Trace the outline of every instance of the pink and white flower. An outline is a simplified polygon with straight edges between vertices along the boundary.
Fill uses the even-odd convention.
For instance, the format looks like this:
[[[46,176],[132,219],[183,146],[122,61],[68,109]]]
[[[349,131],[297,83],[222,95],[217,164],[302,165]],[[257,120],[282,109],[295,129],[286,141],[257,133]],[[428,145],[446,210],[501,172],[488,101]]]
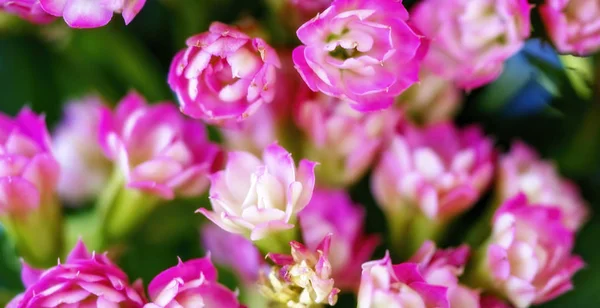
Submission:
[[[20,254],[30,262],[44,264],[55,261],[61,248],[61,240],[60,217],[61,207],[57,200],[56,193],[57,184],[60,174],[60,167],[51,150],[51,140],[46,127],[44,116],[39,116],[27,108],[23,108],[16,117],[12,118],[0,112],[0,221],[7,230],[13,236]]]
[[[273,99],[275,94],[276,70],[281,65],[276,52],[263,40],[259,38],[252,38],[233,27],[217,22],[212,22],[209,31],[190,37],[186,43],[188,47],[177,54],[172,62],[169,74],[168,81],[171,88],[177,95],[183,113],[192,117],[219,124],[240,121],[255,113],[263,103],[270,103]]]
[[[460,129],[450,123],[441,123],[424,128],[418,128],[407,122],[399,131],[383,154],[372,175],[372,188],[375,198],[386,213],[392,214],[406,208],[415,208],[429,218],[441,221],[447,221],[469,209],[477,200],[490,183],[494,169],[495,154],[492,141],[485,137],[481,129],[475,126]]]
[[[357,290],[359,285],[361,269],[361,264],[369,260],[379,242],[379,238],[375,236],[367,236],[364,232],[363,227],[366,213],[361,205],[353,203],[348,194],[342,190],[328,190],[316,189],[307,207],[299,214],[300,224],[304,241],[308,249],[316,250],[323,238],[329,234],[333,234],[329,259],[332,269],[332,276],[336,282],[336,286],[344,290]]]
[[[456,113],[460,108],[462,104],[463,95],[460,89],[456,87],[452,81],[440,77],[423,68],[420,73],[420,83],[412,86],[398,98],[403,110],[405,110],[406,117],[417,123],[428,125],[446,121],[451,121]]]
[[[480,306],[480,297],[479,292],[459,283],[459,278],[462,274],[469,258],[470,252],[469,247],[465,245],[455,248],[444,249],[444,250],[436,248],[435,243],[431,241],[426,241],[411,259],[411,262],[418,263],[420,272],[427,283],[434,285],[443,286],[448,288],[448,295],[449,307],[456,308],[464,307],[465,308],[491,308],[487,306]]]
[[[358,294],[358,308],[376,308],[399,307],[432,308],[450,308],[449,304],[446,287],[429,284],[422,275],[419,269],[419,264],[410,262],[394,265],[393,266],[388,252],[383,259],[368,262],[362,265],[363,270],[360,287]]]
[[[7,308],[29,308],[46,307],[50,308],[69,307],[143,307],[145,301],[143,287],[140,280],[130,285],[126,274],[109,260],[106,254],[89,253],[83,242],[79,241],[70,253],[65,262],[46,270],[35,269],[24,263],[21,276],[26,290],[15,298],[8,304]]]
[[[267,277],[261,277],[261,291],[265,296],[273,301],[288,305],[288,307],[309,307],[316,304],[328,304],[332,306],[336,304],[338,295],[340,290],[334,286],[335,282],[331,276],[332,272],[332,268],[328,258],[330,250],[331,238],[331,234],[327,234],[317,246],[316,251],[312,251],[302,244],[294,241],[290,242],[291,250],[291,255],[276,254],[270,253],[266,256],[276,265],[271,270]]]
[[[588,55],[600,49],[600,2],[593,0],[547,0],[539,8],[542,19],[552,41],[559,52],[580,55]]]
[[[184,117],[173,104],[167,103],[148,105],[143,97],[132,91],[120,103],[114,112],[105,109],[101,118],[100,135],[101,144],[106,156],[116,163],[125,178],[128,187],[150,193],[165,199],[171,199],[176,196],[191,197],[199,196],[205,192],[209,185],[208,175],[213,169],[220,150],[218,146],[208,140],[206,130],[202,124]]]
[[[249,285],[255,283],[258,279],[260,269],[264,262],[259,250],[255,247],[251,241],[240,235],[228,232],[213,224],[206,224],[201,231],[201,236],[204,249],[209,253],[216,263],[232,269],[241,279],[245,283]],[[232,253],[232,248],[235,248],[235,253]]]
[[[305,137],[304,152],[305,157],[318,161],[323,165],[317,170],[317,182],[325,186],[346,187],[357,182],[368,171],[385,142],[390,140],[393,135],[396,125],[401,117],[401,112],[395,109],[364,113],[352,109],[346,101],[319,93],[314,94],[307,89],[306,95],[302,95],[298,100],[296,108],[295,121]]]
[[[53,136],[53,148],[56,158],[61,166],[61,174],[58,189],[59,195],[71,204],[78,204],[98,196],[107,183],[112,170],[112,163],[104,156],[99,139],[100,119],[104,102],[98,97],[90,96],[77,101],[69,102],[65,108],[65,117],[55,130]]]
[[[569,229],[574,231],[580,229],[590,214],[586,203],[582,198],[576,185],[570,181],[561,177],[558,171],[552,162],[541,159],[534,149],[521,142],[515,142],[512,147],[510,152],[501,157],[499,167],[498,193],[501,201],[507,200],[522,192],[526,195],[531,204],[558,207],[562,213],[563,224]]]
[[[212,206],[212,212],[202,208],[197,210],[226,231],[243,235],[254,241],[262,239],[271,233],[293,228],[297,215],[309,202],[313,192],[315,180],[314,171],[316,163],[306,160],[301,160],[297,169],[289,152],[277,144],[273,144],[265,149],[262,160],[247,152],[229,152],[225,169],[216,173],[211,176],[210,198]]]
[[[217,282],[217,272],[209,257],[182,262],[180,259],[177,265],[166,270],[155,277],[148,286],[148,292],[152,302],[147,304],[143,308],[191,307],[223,307],[240,308],[245,307],[238,302],[237,294]]]
[[[396,0],[336,0],[324,11],[298,29],[297,34],[302,44],[294,50],[293,58],[299,73],[312,91],[319,91],[328,95],[348,100],[353,108],[360,111],[369,111],[383,109],[391,106],[396,96],[418,81],[418,74],[420,63],[427,49],[427,41],[407,23],[408,13],[401,2]]]
[[[72,28],[93,28],[105,26],[110,22],[114,13],[122,13],[125,24],[129,24],[144,6],[146,0],[96,0],[92,1],[86,0],[38,0],[45,11],[51,15],[64,18],[65,22]]]
[[[541,206],[530,206],[524,194],[520,194],[505,202],[497,211],[493,219],[493,230],[487,246],[483,247],[485,256],[478,268],[480,287],[491,289],[509,299],[511,303],[517,307],[527,307],[533,304],[539,304],[549,301],[573,288],[571,277],[585,265],[581,257],[570,254],[574,243],[574,233],[562,225],[561,214],[558,209]]]
[[[51,22],[56,19],[54,16],[50,15],[43,10],[40,4],[40,0],[0,0],[0,11],[2,11],[19,16],[19,17],[29,21],[33,23],[40,24],[46,24]]]
[[[430,50],[424,61],[424,66],[441,77],[455,81],[461,87],[467,89],[477,88],[495,80],[503,70],[503,63],[510,57],[519,51],[530,34],[530,6],[527,0],[459,0],[455,1],[441,0],[426,0],[416,5],[411,14],[411,19],[419,30],[431,40]]]

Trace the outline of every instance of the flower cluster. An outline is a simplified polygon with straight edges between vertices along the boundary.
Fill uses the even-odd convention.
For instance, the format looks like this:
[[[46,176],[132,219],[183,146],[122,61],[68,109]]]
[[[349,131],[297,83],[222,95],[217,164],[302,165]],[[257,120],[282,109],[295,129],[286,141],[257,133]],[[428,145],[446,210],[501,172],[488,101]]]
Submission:
[[[589,205],[574,182],[562,176],[556,163],[539,155],[535,149],[518,140],[506,154],[496,148],[492,125],[478,124],[477,96],[487,98],[487,91],[469,92],[495,81],[502,73],[506,61],[519,52],[531,34],[531,4],[523,0],[269,0],[261,24],[252,20],[239,26],[207,21],[208,30],[188,37],[185,48],[174,54],[164,81],[178,101],[150,103],[134,89],[113,106],[98,95],[72,100],[65,106],[64,117],[49,134],[44,118],[25,106],[15,117],[0,113],[0,233],[22,258],[22,278],[25,290],[13,298],[7,308],[70,307],[190,308],[195,307],[275,307],[310,308],[354,301],[359,308],[409,307],[428,308],[524,308],[545,303],[574,288],[573,276],[586,265],[574,249],[575,238],[590,216]],[[0,10],[42,25],[61,16],[72,29],[106,26],[114,14],[120,12],[128,25],[145,4],[145,0],[0,0]],[[560,53],[589,54],[600,48],[600,5],[597,0],[548,0],[537,6],[549,39]],[[131,267],[164,270],[138,262],[155,256],[160,259],[173,248],[188,259],[155,275],[145,291],[141,279],[131,284],[126,272],[140,274]],[[220,283],[212,258],[222,271],[229,269],[239,287],[234,291]],[[75,30],[60,26],[41,32],[50,45],[55,32]],[[79,237],[64,263],[60,260]],[[454,120],[464,100],[465,112]],[[186,25],[193,12],[176,25]],[[511,139],[499,134],[499,144]],[[504,90],[504,76],[496,84]],[[63,212],[61,202],[72,207]]]

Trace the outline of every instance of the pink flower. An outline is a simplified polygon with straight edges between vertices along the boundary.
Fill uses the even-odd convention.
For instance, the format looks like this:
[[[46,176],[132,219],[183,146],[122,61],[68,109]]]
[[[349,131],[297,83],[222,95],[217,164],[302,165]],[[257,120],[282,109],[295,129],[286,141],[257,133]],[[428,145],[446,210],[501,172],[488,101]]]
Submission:
[[[373,193],[380,206],[388,213],[396,213],[400,210],[415,207],[427,217],[441,221],[446,221],[462,213],[473,205],[488,186],[493,175],[495,155],[492,141],[484,136],[480,128],[475,126],[461,129],[449,123],[442,123],[419,129],[407,123],[400,130],[384,153],[374,171],[372,178]]]
[[[404,263],[396,265],[392,265],[388,252],[383,259],[364,263],[358,298],[358,308],[376,308],[399,307],[432,308],[450,308],[447,296],[447,288],[430,284],[424,279],[420,271],[418,263]]]
[[[333,234],[329,259],[332,269],[332,276],[335,280],[337,287],[347,290],[357,290],[360,280],[361,264],[368,260],[379,243],[379,237],[364,235],[363,226],[365,218],[365,211],[360,205],[354,204],[346,192],[341,190],[316,190],[309,204],[299,215],[301,228],[304,241],[309,249],[316,250],[322,239],[328,234]]]
[[[360,111],[369,111],[387,108],[393,104],[394,98],[417,81],[420,62],[426,51],[427,45],[425,39],[407,24],[408,13],[400,1],[394,0],[335,0],[330,7],[300,27],[297,32],[298,37],[303,44],[294,50],[293,59],[300,74],[312,91],[319,91],[328,95],[348,100],[353,108]]]
[[[544,24],[549,34],[550,38],[559,52],[580,55],[588,55],[600,49],[600,2],[593,0],[547,0],[539,8]]]
[[[70,102],[65,108],[65,117],[56,129],[53,135],[53,148],[56,158],[61,166],[61,174],[58,189],[59,195],[72,204],[78,204],[98,196],[107,183],[112,170],[111,162],[104,156],[99,140],[99,133],[100,119],[103,103],[99,97],[90,96],[77,101]]]
[[[15,238],[20,254],[30,262],[44,264],[55,261],[60,249],[60,205],[56,199],[56,188],[60,172],[60,168],[51,151],[51,142],[45,123],[44,117],[37,115],[27,108],[23,108],[14,119],[0,113],[0,221],[3,225]]]
[[[86,0],[39,0],[43,9],[50,14],[58,17],[62,16],[67,24],[73,28],[94,28],[104,26],[110,22],[114,13],[122,13],[125,23],[129,24],[139,12],[145,4],[146,0],[121,0],[117,1],[109,0],[96,0],[92,1]]]
[[[426,241],[411,259],[411,262],[419,263],[419,269],[426,282],[433,285],[448,287],[448,300],[451,308],[456,308],[465,307],[476,308],[480,307],[485,308],[491,308],[487,306],[480,306],[480,299],[479,292],[471,289],[459,283],[458,277],[462,275],[467,262],[469,258],[470,251],[468,246],[462,244],[461,247],[442,250],[436,248],[435,243],[431,241]]]
[[[177,265],[166,270],[155,277],[148,286],[148,292],[152,302],[143,306],[147,308],[188,307],[245,307],[237,301],[237,294],[233,292],[217,282],[217,272],[211,262],[209,257],[182,262],[180,259]]]
[[[32,268],[24,263],[22,271],[22,279],[26,288],[25,292],[17,296],[8,304],[7,308],[68,307],[142,307],[145,302],[141,281],[136,282],[133,286],[129,285],[128,279],[125,273],[110,261],[106,254],[100,255],[94,253],[90,255],[83,243],[79,241],[66,259],[66,263],[57,265],[47,270],[40,270]]]
[[[420,75],[420,83],[412,86],[398,98],[406,112],[407,117],[411,119],[415,122],[427,125],[452,120],[455,114],[461,107],[463,96],[460,89],[455,86],[452,81],[440,77],[422,68]]]
[[[277,144],[273,144],[265,149],[262,160],[247,152],[229,152],[226,168],[216,173],[211,176],[210,198],[212,206],[212,212],[202,208],[197,210],[226,231],[243,235],[254,241],[262,239],[271,233],[293,228],[296,218],[296,214],[306,206],[311,198],[315,183],[314,170],[316,163],[306,160],[301,160],[297,169],[291,154]]]
[[[177,196],[192,197],[202,195],[209,185],[208,176],[220,151],[217,145],[209,142],[205,128],[200,124],[182,116],[174,105],[167,103],[148,105],[144,99],[135,92],[132,92],[122,100],[113,113],[105,109],[101,118],[100,139],[104,152],[109,158],[117,163],[126,180],[128,187],[141,190],[161,197],[165,199],[171,199]]]
[[[0,10],[8,13],[16,15],[33,23],[40,24],[46,24],[52,22],[55,18],[54,16],[50,15],[43,10],[40,4],[40,0],[0,0]]]
[[[182,112],[192,117],[215,123],[242,121],[249,116],[255,113],[263,103],[269,103],[273,100],[275,93],[276,70],[280,65],[279,59],[276,53],[266,42],[259,38],[251,38],[233,27],[217,22],[213,22],[208,31],[189,38],[186,43],[188,47],[177,54],[172,62],[168,79],[169,84],[178,97]]]
[[[317,171],[317,181],[323,185],[337,187],[347,187],[357,182],[366,173],[373,163],[383,144],[391,138],[397,123],[401,117],[401,113],[395,109],[366,113],[359,112],[351,108],[345,101],[318,93],[311,96],[307,90],[307,95],[301,96],[296,107],[295,121],[305,137],[304,154],[307,158],[319,161],[322,165]]]
[[[231,268],[235,273],[239,275],[244,283],[251,284],[257,281],[260,268],[263,264],[263,259],[258,249],[254,246],[252,242],[240,235],[228,232],[213,224],[208,224],[203,227],[201,233],[203,246],[210,254],[218,264]],[[236,254],[232,253],[232,248],[235,248]]]
[[[51,141],[45,123],[44,117],[37,115],[25,107],[14,119],[0,113],[0,215],[9,215],[14,216],[25,215],[48,203],[52,203],[55,193],[57,180],[61,171],[51,151]]]
[[[561,177],[553,163],[541,159],[534,149],[521,142],[517,142],[512,145],[511,151],[500,159],[498,189],[502,201],[512,198],[521,192],[526,194],[530,204],[558,207],[562,213],[563,224],[569,229],[574,231],[581,228],[589,215],[589,211],[586,203],[582,198],[576,185],[570,181]]]
[[[331,265],[328,258],[331,240],[331,234],[327,234],[318,245],[315,253],[302,244],[294,241],[290,242],[291,250],[291,255],[286,255],[269,253],[266,257],[272,260],[275,265],[267,277],[261,277],[261,292],[268,298],[275,302],[285,304],[289,307],[309,307],[316,304],[328,304],[332,306],[336,304],[337,300],[337,296],[340,290],[334,286],[335,282],[331,277],[332,271]]]
[[[584,266],[582,259],[571,254],[574,240],[574,233],[562,226],[560,211],[554,208],[528,205],[526,195],[520,194],[506,202],[497,211],[493,219],[493,230],[485,252],[485,257],[480,267],[480,286],[494,291],[499,294],[503,294],[515,307],[527,307],[533,304],[539,304],[549,301],[571,289],[572,285],[571,279],[572,275]]]
[[[412,12],[411,17],[418,29],[431,39],[430,50],[423,63],[428,69],[444,78],[453,80],[462,88],[471,89],[479,87],[496,79],[502,71],[504,61],[519,51],[530,34],[530,6],[526,0],[425,0],[417,5]]]

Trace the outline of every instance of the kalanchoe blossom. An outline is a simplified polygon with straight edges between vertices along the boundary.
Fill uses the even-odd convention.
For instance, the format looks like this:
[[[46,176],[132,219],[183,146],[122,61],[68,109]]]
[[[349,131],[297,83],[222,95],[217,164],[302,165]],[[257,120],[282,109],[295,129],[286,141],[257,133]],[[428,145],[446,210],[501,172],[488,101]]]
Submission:
[[[212,212],[202,208],[197,210],[226,231],[243,235],[254,241],[262,239],[275,232],[290,229],[294,226],[297,214],[307,205],[311,198],[315,181],[314,170],[316,163],[306,160],[301,160],[297,169],[289,152],[277,144],[273,144],[265,149],[262,160],[247,152],[229,152],[226,168],[216,173],[211,176],[210,199],[212,206]]]
[[[392,265],[388,252],[382,260],[371,261],[364,264],[358,297],[358,308],[376,308],[399,307],[432,308],[450,308],[449,304],[446,287],[429,284],[422,275],[419,269],[419,264],[409,262],[396,265]]]
[[[263,103],[269,103],[273,100],[275,93],[276,69],[281,65],[276,53],[266,42],[259,38],[252,38],[233,27],[215,21],[210,27],[209,31],[189,38],[186,43],[188,47],[177,54],[172,62],[168,79],[171,89],[177,94],[182,112],[192,117],[219,124],[240,121],[255,113]]]
[[[216,263],[230,268],[240,277],[243,282],[249,285],[257,281],[260,268],[263,264],[261,254],[251,241],[240,235],[228,232],[213,224],[208,224],[202,227],[201,232],[203,247],[212,256]],[[235,253],[232,253],[232,249],[235,249]]]
[[[94,28],[104,26],[110,22],[114,13],[122,13],[125,23],[129,24],[140,11],[147,0],[121,0],[117,1],[111,0],[96,0],[92,1],[86,0],[39,0],[43,9],[51,15],[64,18],[65,22],[72,28]]]
[[[433,285],[443,286],[448,288],[448,300],[451,308],[457,308],[463,307],[478,308],[491,308],[488,306],[480,306],[480,299],[479,292],[471,289],[459,283],[459,278],[462,274],[469,258],[470,251],[468,246],[464,245],[459,247],[442,250],[436,248],[435,243],[427,240],[410,260],[411,262],[419,263],[419,269],[426,282]]]
[[[559,52],[580,55],[588,55],[600,49],[600,3],[595,0],[547,0],[539,8],[542,19],[552,41]]]
[[[572,230],[579,230],[587,218],[589,213],[586,202],[582,198],[576,185],[570,181],[561,177],[553,163],[541,159],[534,149],[521,142],[517,142],[512,145],[511,151],[500,159],[499,170],[498,192],[501,201],[507,200],[521,192],[526,194],[530,204],[558,207],[562,213],[563,225]]]
[[[365,211],[360,205],[354,204],[346,192],[341,190],[327,190],[317,189],[314,193],[309,205],[299,214],[300,224],[304,241],[308,249],[316,250],[323,238],[328,234],[334,234],[331,240],[331,247],[329,257],[332,269],[332,276],[336,282],[336,287],[350,291],[357,290],[360,280],[362,263],[368,261],[379,242],[379,238],[375,236],[365,236],[363,229]]]
[[[470,208],[488,186],[493,175],[495,154],[492,141],[484,136],[480,128],[475,126],[460,129],[450,123],[442,123],[419,129],[407,122],[399,131],[389,146],[384,152],[373,174],[372,187],[374,195],[380,206],[388,213],[394,213],[408,207],[415,207],[429,218],[444,221],[452,218]]]
[[[60,205],[57,201],[55,192],[60,172],[60,168],[51,151],[51,141],[45,123],[44,117],[33,113],[29,108],[23,108],[16,117],[12,118],[0,113],[0,220],[9,235],[13,236],[20,254],[28,261],[37,264],[47,264],[56,260],[60,251]]]
[[[173,104],[167,103],[148,105],[144,99],[135,92],[131,92],[120,103],[114,112],[105,109],[101,118],[100,139],[105,154],[116,163],[124,176],[128,187],[150,193],[169,200],[176,196],[193,197],[203,194],[209,185],[208,175],[212,170],[220,151],[219,147],[208,140],[206,131],[203,125],[190,119],[186,119]]]
[[[369,111],[387,108],[393,104],[394,98],[417,81],[420,63],[427,49],[427,44],[424,38],[408,25],[408,13],[400,1],[394,0],[335,0],[330,7],[299,28],[297,34],[303,45],[294,50],[293,59],[300,74],[311,90],[323,92],[328,95],[348,100],[353,108],[360,111]]]
[[[56,158],[61,166],[61,174],[58,189],[59,195],[71,204],[81,203],[97,196],[107,183],[112,167],[110,161],[105,157],[99,142],[99,132],[100,118],[103,106],[102,100],[98,97],[90,96],[77,101],[72,101],[65,108],[65,117],[56,129],[53,135],[53,148]]]
[[[19,16],[20,17],[33,23],[40,24],[46,24],[52,22],[55,18],[54,16],[50,15],[43,10],[40,4],[40,0],[0,0],[0,11],[2,11]]]
[[[155,277],[148,286],[148,292],[152,303],[145,304],[144,308],[190,307],[228,307],[235,308],[244,306],[239,303],[237,299],[237,294],[233,292],[217,282],[217,272],[210,260],[210,257],[207,257],[183,262],[180,259],[177,265],[166,270]]]
[[[581,258],[571,254],[574,240],[574,233],[562,226],[560,211],[555,208],[528,205],[525,194],[520,194],[506,202],[497,211],[493,219],[493,231],[486,247],[482,247],[484,256],[476,267],[476,281],[479,287],[493,290],[496,294],[501,294],[517,307],[527,307],[533,304],[539,304],[549,301],[566,292],[572,288],[571,276],[585,265]]]
[[[142,283],[138,280],[134,285],[129,284],[127,275],[109,260],[106,254],[89,253],[83,243],[80,240],[70,253],[65,262],[46,270],[33,269],[24,262],[21,276],[26,289],[23,293],[17,296],[8,304],[7,308],[31,308],[46,307],[50,308],[69,307],[128,307],[132,308],[143,307],[145,302]]]
[[[502,71],[504,61],[519,51],[530,33],[530,6],[527,0],[459,0],[455,1],[441,0],[424,0],[418,4],[411,14],[411,19],[420,31],[431,40],[430,50],[424,61],[424,66],[428,69],[444,78],[454,80],[461,88],[472,89],[484,85],[496,79]]]
[[[265,273],[261,276],[260,289],[263,294],[272,301],[287,305],[289,307],[310,307],[316,304],[324,304],[335,305],[337,301],[337,297],[340,290],[335,287],[335,280],[331,278],[332,268],[328,258],[330,250],[331,234],[327,234],[322,240],[317,247],[316,252],[310,250],[302,244],[294,241],[290,242],[291,250],[291,255],[274,254],[270,253],[266,257],[272,260],[275,265],[269,273]]]
[[[398,99],[408,118],[415,122],[426,125],[452,120],[455,114],[461,106],[463,97],[460,89],[455,86],[452,81],[440,77],[423,68],[420,73],[420,83],[414,85],[401,95]]]
[[[367,171],[375,159],[383,144],[390,140],[393,135],[396,124],[401,117],[401,112],[395,109],[365,113],[358,112],[350,107],[345,101],[319,93],[314,94],[308,90],[305,95],[301,95],[296,106],[295,122],[305,136],[304,156],[320,162],[321,166],[317,171],[317,182],[324,186],[341,187],[347,187],[357,182]]]

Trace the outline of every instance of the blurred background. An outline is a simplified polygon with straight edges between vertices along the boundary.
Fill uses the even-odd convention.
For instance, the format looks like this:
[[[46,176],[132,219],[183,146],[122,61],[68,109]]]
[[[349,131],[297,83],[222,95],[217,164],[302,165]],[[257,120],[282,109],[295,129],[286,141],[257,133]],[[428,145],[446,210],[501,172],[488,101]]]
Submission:
[[[255,0],[148,0],[146,6],[127,28],[117,15],[109,26],[90,30],[72,30],[60,21],[44,27],[35,26],[8,15],[0,15],[0,111],[14,116],[23,106],[29,106],[37,112],[44,113],[51,129],[60,118],[64,102],[93,93],[98,94],[114,105],[129,89],[135,89],[151,101],[175,100],[165,80],[172,56],[183,47],[187,37],[206,30],[211,22],[217,20],[227,22],[256,20],[266,29],[264,33],[275,47],[295,47],[294,33],[286,33],[271,15],[266,2]],[[539,38],[530,40],[521,52],[509,60],[501,77],[490,85],[470,93],[457,119],[460,124],[480,123],[495,139],[500,149],[506,150],[513,139],[522,139],[534,146],[545,157],[553,159],[563,174],[579,184],[594,213],[587,225],[579,234],[575,251],[585,259],[587,267],[575,276],[575,290],[542,307],[600,307],[600,247],[600,217],[595,214],[600,208],[600,67],[598,59],[560,56],[545,42],[543,33],[533,33]],[[134,238],[118,262],[131,278],[141,277],[146,283],[160,271],[175,264],[177,255],[185,259],[204,255],[200,245],[198,227],[205,219],[193,213],[196,208],[207,204],[206,198],[160,208]],[[22,288],[19,276],[19,262],[0,227],[0,304],[4,304]],[[353,190],[353,196],[368,207],[369,232],[383,232],[382,215],[368,195],[368,181],[362,181]],[[86,208],[66,210],[71,217],[85,216]],[[235,285],[233,278],[225,273],[220,277],[226,284]],[[404,1],[408,6],[413,1]],[[465,230],[456,230],[459,235]]]

